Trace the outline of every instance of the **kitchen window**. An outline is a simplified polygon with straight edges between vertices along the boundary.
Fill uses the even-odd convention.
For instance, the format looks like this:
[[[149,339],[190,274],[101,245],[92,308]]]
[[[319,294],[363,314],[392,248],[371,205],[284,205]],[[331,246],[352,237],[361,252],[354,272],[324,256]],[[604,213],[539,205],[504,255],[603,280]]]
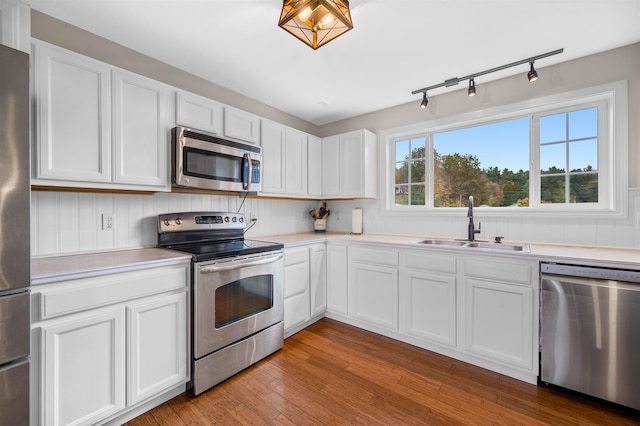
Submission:
[[[466,207],[469,196],[473,194],[477,207],[485,209],[482,214],[499,214],[503,212],[532,212],[622,215],[626,214],[627,166],[627,122],[626,81],[464,115],[411,126],[407,128],[382,132],[388,161],[385,194],[386,210],[398,212],[443,212]]]

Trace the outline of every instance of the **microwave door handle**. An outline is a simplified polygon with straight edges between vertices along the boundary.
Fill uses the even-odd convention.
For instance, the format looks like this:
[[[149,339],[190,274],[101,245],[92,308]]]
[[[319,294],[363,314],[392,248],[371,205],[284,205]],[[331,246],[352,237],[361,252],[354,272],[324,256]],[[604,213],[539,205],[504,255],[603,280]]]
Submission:
[[[241,268],[246,267],[263,265],[277,261],[283,258],[283,254],[277,254],[279,255],[269,257],[265,259],[263,259],[252,261],[236,263],[231,265],[217,266],[213,266],[205,267],[199,270],[199,273],[205,274],[214,273],[232,270]]]
[[[243,173],[242,184],[244,190],[248,190],[250,186],[251,182],[252,170],[252,165],[251,158],[249,153],[245,153],[243,160]]]

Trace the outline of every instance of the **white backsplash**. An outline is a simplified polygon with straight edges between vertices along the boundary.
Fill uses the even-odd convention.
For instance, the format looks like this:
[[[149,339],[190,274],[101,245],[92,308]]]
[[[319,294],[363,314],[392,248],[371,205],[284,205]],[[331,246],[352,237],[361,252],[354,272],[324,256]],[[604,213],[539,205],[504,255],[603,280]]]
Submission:
[[[247,233],[248,238],[313,230],[313,223],[307,212],[320,206],[321,202],[247,198],[243,205],[240,197],[192,194],[160,193],[149,195],[137,195],[59,192],[31,192],[31,243],[32,255],[44,255],[156,246],[157,239],[156,222],[158,214],[185,211],[242,211],[249,219],[253,214],[259,220]],[[496,236],[504,236],[505,240],[622,247],[640,247],[640,234],[636,216],[640,214],[640,190],[630,190],[629,213],[627,219],[559,218],[537,218],[513,215],[508,218],[483,217],[480,209],[476,210],[476,221],[482,222],[482,232],[478,239],[492,239]],[[378,200],[357,200],[353,201],[328,201],[328,208],[332,211],[326,225],[329,231],[351,232],[351,210],[356,207],[363,208],[363,233],[373,233],[455,237],[466,237],[466,218],[409,216],[400,217],[381,214]],[[102,214],[115,214],[115,226],[114,230],[102,230]]]

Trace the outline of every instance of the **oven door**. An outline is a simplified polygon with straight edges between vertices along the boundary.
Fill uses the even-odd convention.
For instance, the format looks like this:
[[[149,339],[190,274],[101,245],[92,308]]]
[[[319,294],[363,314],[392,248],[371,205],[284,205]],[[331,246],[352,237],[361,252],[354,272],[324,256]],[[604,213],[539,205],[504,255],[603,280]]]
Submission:
[[[198,359],[249,336],[283,320],[284,313],[283,286],[284,267],[282,251],[277,251],[196,263],[194,277],[194,357]]]

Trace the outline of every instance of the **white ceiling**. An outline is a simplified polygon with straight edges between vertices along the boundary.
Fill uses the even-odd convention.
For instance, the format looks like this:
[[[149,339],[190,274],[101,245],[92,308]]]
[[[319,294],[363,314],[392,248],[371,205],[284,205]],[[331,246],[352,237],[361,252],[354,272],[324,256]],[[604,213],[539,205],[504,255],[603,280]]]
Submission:
[[[564,47],[564,53],[537,61],[536,69],[640,41],[640,0],[350,0],[354,29],[315,51],[277,26],[282,0],[23,0],[37,10],[111,40],[315,124],[320,125],[409,102],[420,103],[421,95],[411,95],[414,90]],[[520,73],[526,78],[527,64],[476,79],[479,91],[484,81]],[[430,95],[461,88],[435,89]]]

